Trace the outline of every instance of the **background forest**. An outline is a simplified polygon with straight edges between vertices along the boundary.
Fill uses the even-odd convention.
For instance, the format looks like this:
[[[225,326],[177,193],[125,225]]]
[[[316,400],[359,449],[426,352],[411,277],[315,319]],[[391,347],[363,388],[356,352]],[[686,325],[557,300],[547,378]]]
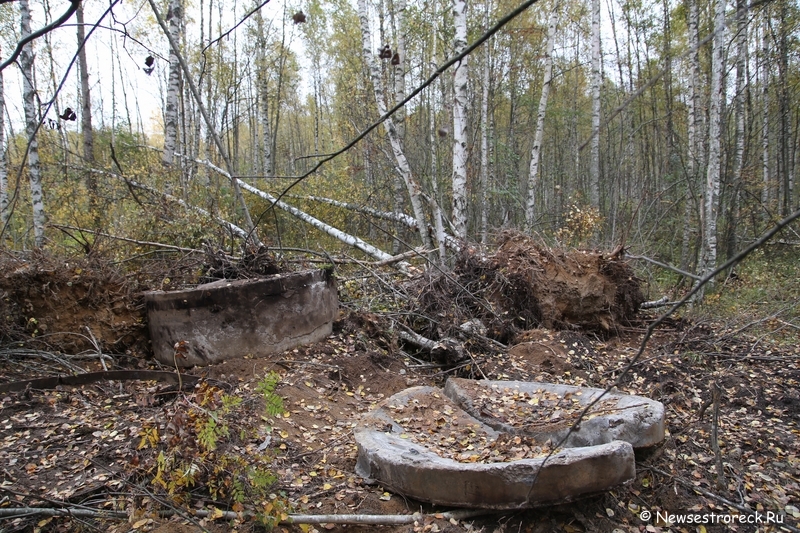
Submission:
[[[581,3],[552,0],[255,0],[0,0],[0,317],[0,461],[4,466],[0,522],[15,531],[176,531],[178,517],[198,527],[179,531],[259,531],[277,526],[304,533],[354,513],[407,520],[390,531],[661,531],[671,525],[649,512],[714,512],[751,519],[766,510],[781,518],[781,530],[798,531],[800,516],[800,366],[800,195],[794,190],[800,134],[800,4],[790,0],[593,0]],[[636,479],[598,495],[568,504],[489,517],[477,527],[356,476],[355,422],[384,398],[415,385],[439,386],[452,377],[564,383],[644,395],[665,405],[665,442],[636,455]],[[186,340],[174,344],[173,366],[153,359],[142,293],[224,278],[254,277],[312,264],[335,268],[340,304],[331,336],[266,359],[246,354],[184,374],[179,367]],[[750,531],[717,522],[697,531]],[[531,287],[537,284],[566,299],[540,297]]]
[[[15,250],[52,245],[90,249],[99,234],[192,247],[206,241],[227,246],[243,236],[275,246],[338,250],[342,239],[380,260],[416,247],[443,251],[457,239],[486,243],[500,228],[514,228],[574,246],[625,246],[690,272],[707,272],[798,207],[794,184],[800,126],[798,82],[798,5],[794,2],[616,2],[490,1],[479,3],[391,0],[253,4],[212,0],[126,3],[33,3],[22,0],[0,4],[5,95],[0,133],[0,180],[4,245]],[[68,15],[67,21],[14,51],[25,36]]]

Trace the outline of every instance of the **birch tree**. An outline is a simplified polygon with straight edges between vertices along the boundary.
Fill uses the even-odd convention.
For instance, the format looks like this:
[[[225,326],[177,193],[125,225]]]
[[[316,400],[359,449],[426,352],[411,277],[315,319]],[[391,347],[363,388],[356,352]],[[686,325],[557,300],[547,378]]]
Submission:
[[[488,193],[490,178],[489,133],[490,129],[489,106],[491,80],[490,75],[491,49],[488,43],[484,47],[483,67],[481,84],[482,88],[481,107],[481,146],[480,150],[481,156],[480,203],[480,238],[482,244],[486,244],[488,239],[488,220],[489,216]],[[490,2],[486,0],[484,8],[484,19],[483,23],[484,31],[488,30],[489,20]]]
[[[93,128],[92,123],[92,104],[85,44],[86,40],[84,22],[83,2],[81,2],[76,11],[78,54],[78,60],[81,101],[81,130],[83,154],[83,158],[86,164],[91,166],[94,160]],[[95,229],[100,229],[100,220],[97,205],[98,194],[96,177],[90,171],[86,176],[86,182],[89,210],[93,218]]]
[[[592,129],[592,136],[590,151],[589,179],[590,199],[592,207],[600,208],[600,193],[599,189],[600,169],[600,116],[601,112],[600,91],[602,73],[601,66],[601,10],[600,0],[591,0],[592,18],[591,22],[592,30],[592,57],[591,80],[591,91],[592,111],[591,115]]]
[[[770,80],[769,41],[768,37],[769,27],[768,28],[769,20],[768,10],[764,9],[761,44],[760,70],[762,99],[761,105],[762,123],[761,145],[762,155],[762,190],[761,199],[764,218],[768,216],[768,209],[771,199],[771,184],[769,138],[769,108],[770,98],[769,86]]]
[[[166,100],[164,115],[165,128],[164,137],[164,149],[162,157],[163,165],[172,165],[177,145],[178,122],[181,73],[181,69],[176,51],[171,49],[170,54]],[[169,33],[173,42],[180,43],[180,35],[183,13],[181,0],[170,0],[169,7],[166,19],[169,24]]]
[[[689,65],[687,111],[688,109],[687,126],[688,153],[687,160],[687,180],[685,196],[685,206],[681,258],[681,266],[684,270],[688,269],[690,244],[693,225],[692,219],[697,207],[692,189],[698,179],[698,175],[703,153],[703,144],[700,132],[701,120],[699,106],[699,88],[700,78],[699,55],[698,14],[697,0],[687,0],[688,5],[687,14],[687,25],[690,49],[688,59]]]
[[[28,42],[24,46],[19,57],[19,64],[22,76],[23,88],[23,101],[28,149],[28,168],[33,216],[34,243],[35,247],[40,248],[44,245],[44,232],[46,221],[38,142],[36,135],[40,119],[37,109],[37,96],[35,91],[33,70],[34,60],[32,42]],[[28,0],[20,0],[21,35],[23,39],[31,34],[31,14]]]
[[[452,209],[453,230],[456,237],[465,240],[467,236],[467,151],[468,133],[466,115],[468,103],[467,96],[468,74],[468,57],[464,57],[461,61],[456,64],[454,73],[453,126],[454,143],[453,148],[452,199],[453,204]],[[467,46],[466,0],[453,0],[454,48],[454,55],[460,55]]]
[[[545,68],[542,89],[537,112],[537,122],[534,137],[529,171],[528,188],[525,221],[525,228],[528,233],[532,230],[535,218],[536,192],[538,186],[540,155],[543,138],[544,122],[552,78],[554,44],[558,19],[557,3],[552,8],[549,19],[545,59]]]
[[[395,0],[395,9],[392,15],[393,25],[396,25],[396,43],[395,56],[391,59],[394,66],[394,84],[395,102],[401,101],[405,98],[406,92],[406,47],[405,43],[407,28],[407,7],[406,0]],[[403,108],[396,113],[396,125],[400,138],[405,140],[405,128],[406,110]]]
[[[87,164],[91,164],[94,160],[93,153],[93,132],[92,127],[91,96],[89,80],[88,65],[86,55],[83,3],[78,6],[76,13],[77,27],[77,40],[79,48],[78,55],[78,61],[81,95],[81,129],[83,149],[83,157]],[[90,195],[96,195],[96,184],[92,181],[88,186]]]
[[[723,76],[725,68],[724,54],[725,50],[725,16],[726,0],[716,0],[714,15],[714,33],[712,50],[710,107],[709,114],[709,146],[704,203],[704,219],[702,252],[700,273],[705,276],[716,267],[717,259],[717,225],[719,201],[721,163],[721,120],[724,91]]]
[[[190,91],[203,118],[209,133],[213,140],[228,170],[227,175],[233,176],[233,166],[223,143],[215,129],[207,110],[203,104],[201,95],[193,81],[189,67],[180,53],[179,44],[173,37],[153,0],[147,0],[157,21],[168,39],[171,51],[175,56],[188,84]],[[255,245],[261,245],[246,203],[243,197],[238,180],[231,180],[236,200],[246,224],[246,228],[250,233],[249,237]]]
[[[3,74],[0,70],[0,233],[2,233],[8,221],[8,178],[7,155],[7,144],[5,136],[5,110],[4,87]],[[0,57],[2,57],[2,50],[0,46]]]
[[[428,87],[428,105],[430,172],[432,193],[433,197],[431,201],[440,263],[444,262],[446,256],[444,220],[441,207],[442,201],[439,190],[436,115],[435,103],[438,85],[442,81],[438,78]],[[435,30],[436,16],[436,2],[432,2],[433,11],[431,19],[434,25],[432,36],[431,69],[432,73],[438,68],[437,59],[438,38]]]
[[[259,9],[255,15],[257,27],[258,50],[257,78],[258,76],[258,95],[261,106],[260,112],[261,134],[261,156],[264,176],[270,176],[274,175],[274,162],[272,148],[272,144],[271,117],[270,113],[268,84],[269,78],[266,52],[267,46],[267,42],[261,10]]]
[[[402,143],[395,126],[392,117],[386,117],[383,124],[391,145],[399,171],[408,191],[414,215],[417,220],[422,242],[426,249],[430,249],[432,245],[428,232],[422,201],[422,191],[412,172],[404,151]],[[375,59],[372,49],[372,40],[367,9],[366,0],[358,0],[358,8],[362,39],[363,55],[369,71],[378,112],[383,118],[386,113],[386,106],[381,77],[380,68]]]
[[[733,179],[728,220],[728,237],[726,245],[727,256],[731,257],[736,253],[737,243],[736,235],[739,215],[739,196],[743,178],[745,159],[745,102],[747,59],[747,9],[745,0],[736,0],[736,68],[734,108],[735,118],[735,151],[734,158]]]
[[[790,117],[789,88],[788,78],[789,74],[789,19],[789,15],[787,7],[788,0],[780,0],[778,8],[779,27],[777,38],[777,47],[778,79],[782,81],[777,84],[777,99],[779,118],[778,129],[777,133],[778,137],[777,147],[778,153],[777,161],[778,165],[777,174],[782,185],[781,206],[781,216],[788,216],[792,209],[793,183],[793,176],[790,163],[792,147],[790,147],[790,130],[789,121]]]

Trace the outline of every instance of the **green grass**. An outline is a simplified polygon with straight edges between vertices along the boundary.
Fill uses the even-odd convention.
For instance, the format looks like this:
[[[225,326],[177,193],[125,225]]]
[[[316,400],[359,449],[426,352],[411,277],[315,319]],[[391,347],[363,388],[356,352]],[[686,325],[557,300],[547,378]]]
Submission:
[[[720,278],[713,289],[708,292],[702,305],[695,308],[691,314],[721,323],[729,329],[745,328],[744,332],[784,346],[796,346],[800,340],[800,249],[789,246],[778,245],[759,249],[739,264],[727,278]]]

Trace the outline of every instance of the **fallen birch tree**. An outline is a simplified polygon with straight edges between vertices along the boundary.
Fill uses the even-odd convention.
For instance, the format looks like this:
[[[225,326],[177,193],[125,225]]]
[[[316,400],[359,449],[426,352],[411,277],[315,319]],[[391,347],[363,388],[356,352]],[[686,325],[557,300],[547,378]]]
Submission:
[[[411,229],[418,230],[417,220],[413,217],[404,213],[380,211],[366,206],[358,205],[329,198],[309,195],[287,195],[288,197],[324,203],[371,216],[381,219],[401,223]],[[437,241],[443,243],[448,248],[457,252],[461,250],[461,245],[457,239],[442,231],[436,230],[438,236]],[[435,229],[428,225],[428,229],[432,231]]]
[[[368,243],[357,237],[342,231],[321,221],[297,208],[285,203],[266,192],[256,188],[237,178],[232,177],[228,172],[206,160],[197,160],[196,162],[206,166],[222,175],[233,182],[236,182],[239,187],[266,200],[277,207],[344,243],[358,249],[379,261],[391,261],[393,256]],[[398,267],[403,271],[407,265],[400,263]]]
[[[233,234],[245,240],[250,237],[249,233],[241,227],[213,214],[202,208],[191,204],[170,194],[159,191],[151,187],[129,179],[119,174],[109,171],[91,168],[81,170],[106,175],[123,180],[128,186],[149,192],[166,200],[177,203],[186,209],[208,217],[227,229]]]

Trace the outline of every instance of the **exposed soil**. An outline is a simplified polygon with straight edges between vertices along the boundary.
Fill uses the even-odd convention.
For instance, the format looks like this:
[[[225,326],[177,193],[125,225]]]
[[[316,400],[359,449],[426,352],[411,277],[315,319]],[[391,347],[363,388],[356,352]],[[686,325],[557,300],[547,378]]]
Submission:
[[[495,254],[486,256],[468,248],[463,250],[452,273],[433,272],[409,284],[409,293],[418,304],[416,311],[435,320],[429,324],[411,324],[425,336],[435,339],[457,335],[467,321],[480,320],[487,336],[506,344],[520,332],[538,328],[612,332],[634,320],[644,298],[637,279],[629,265],[618,257],[618,253],[607,254],[575,250],[556,250],[548,248],[524,234],[507,231],[500,235]]]
[[[291,513],[401,514],[446,511],[366,483],[353,472],[357,452],[351,431],[359,415],[391,395],[413,385],[442,386],[448,376],[496,379],[535,380],[602,387],[612,384],[638,348],[650,317],[643,315],[627,327],[615,318],[614,334],[522,328],[520,322],[506,328],[508,349],[484,339],[493,335],[464,337],[466,359],[448,367],[417,360],[423,356],[398,341],[389,321],[378,314],[345,311],[327,340],[265,359],[237,359],[191,372],[204,378],[198,386],[180,392],[175,384],[152,382],[100,382],[80,387],[0,393],[0,463],[3,467],[0,489],[0,508],[14,506],[47,507],[72,506],[123,511],[129,519],[18,517],[0,522],[4,531],[88,531],[97,526],[110,532],[145,531],[259,531],[253,520],[214,519],[213,509],[238,510],[236,503],[228,497],[215,499],[203,485],[185,487],[183,500],[171,502],[179,508],[212,510],[210,518],[161,517],[156,512],[168,508],[165,488],[154,482],[158,453],[178,449],[196,454],[196,430],[187,422],[210,408],[220,409],[223,395],[239,398],[237,429],[214,453],[237,454],[253,464],[267,464],[278,478],[270,489]],[[642,521],[639,512],[740,514],[745,510],[782,513],[786,525],[800,528],[800,450],[799,347],[783,352],[761,340],[725,335],[713,325],[671,322],[659,329],[638,364],[620,386],[620,392],[643,395],[666,404],[668,439],[654,450],[637,455],[637,480],[602,495],[567,505],[453,521],[434,515],[405,526],[314,526],[303,530],[411,532],[416,531],[602,531],[694,531],[686,526],[669,528],[656,520]],[[137,356],[146,346],[145,337],[133,335],[138,309],[134,295],[144,284],[116,275],[98,280],[108,270],[50,262],[16,263],[8,259],[2,282],[4,313],[14,309],[45,324],[48,332],[77,330],[88,323],[116,369],[145,366],[153,362]],[[0,382],[64,373],[68,364],[98,371],[99,362],[66,359],[66,346],[47,336],[34,350],[23,340],[31,338],[30,324],[15,319],[4,328],[5,349],[0,350]],[[270,371],[281,375],[275,392],[284,399],[282,412],[267,416],[259,386]],[[706,531],[755,531],[754,524],[726,525],[707,523]],[[81,314],[86,322],[51,322],[41,310],[57,310],[58,317]],[[113,324],[118,336],[101,334],[100,324]],[[718,404],[710,403],[714,382],[721,388]],[[301,531],[300,526],[281,525],[278,530]],[[122,304],[102,294],[119,292]],[[222,479],[209,470],[203,479]],[[725,475],[718,480],[718,456]],[[712,438],[716,410],[718,437]],[[24,288],[27,279],[36,281],[36,287]],[[148,274],[135,279],[164,280]],[[255,502],[245,501],[243,511],[249,511]],[[458,305],[444,307],[444,316]],[[760,531],[776,530],[762,523]]]

